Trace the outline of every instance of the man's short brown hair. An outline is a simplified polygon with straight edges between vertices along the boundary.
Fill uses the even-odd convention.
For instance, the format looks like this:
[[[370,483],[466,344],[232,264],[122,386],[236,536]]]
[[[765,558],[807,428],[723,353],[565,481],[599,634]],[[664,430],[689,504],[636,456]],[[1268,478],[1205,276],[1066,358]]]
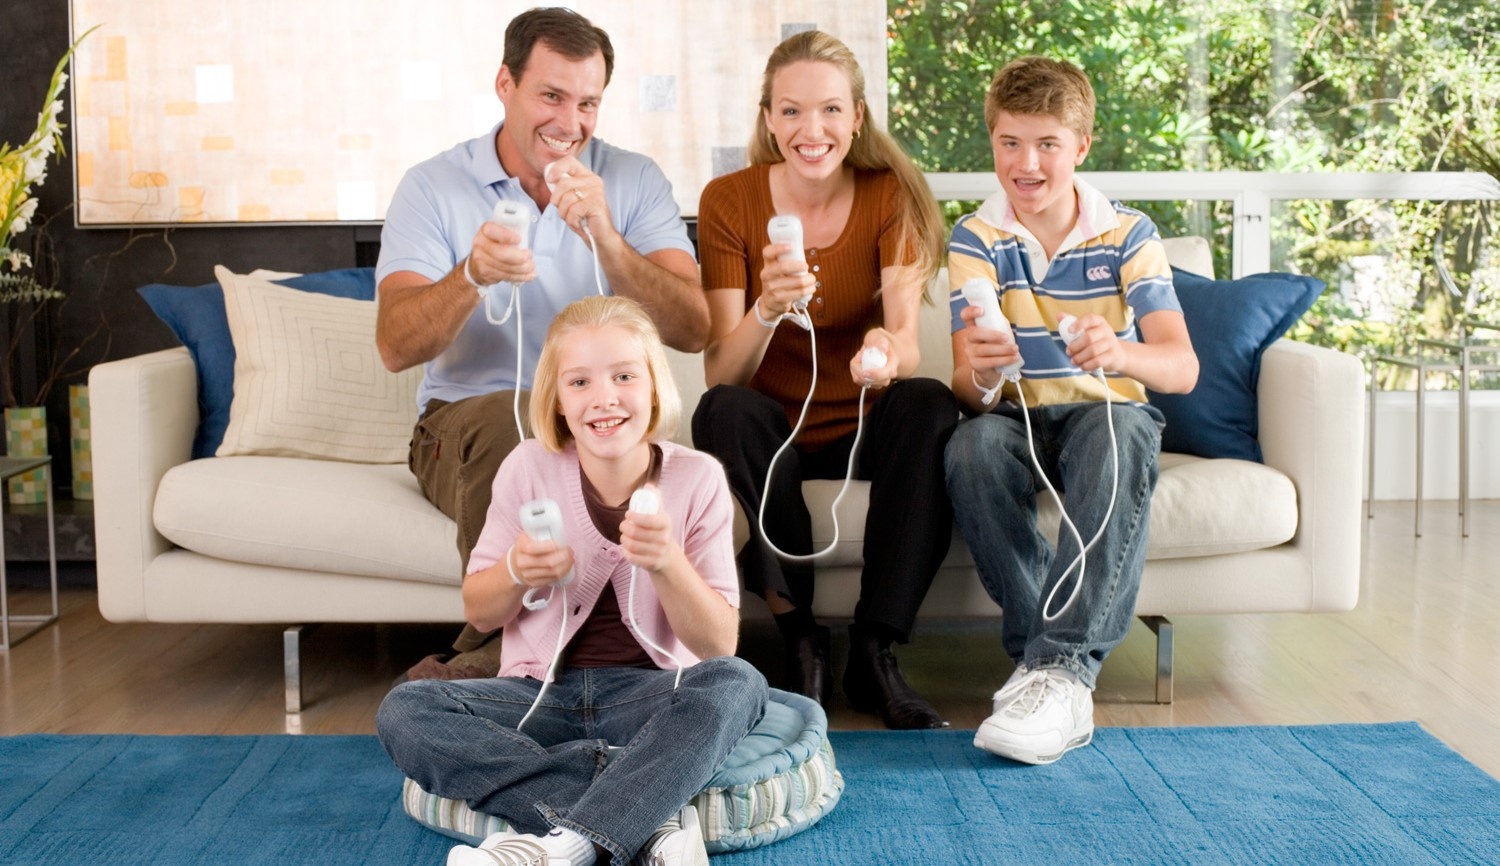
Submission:
[[[988,129],[993,133],[1000,111],[1021,115],[1043,115],[1053,117],[1082,137],[1091,136],[1096,106],[1094,91],[1086,75],[1079,67],[1067,62],[1039,56],[1025,56],[1012,61],[999,70],[991,82],[985,101],[985,118]]]
[[[504,39],[503,64],[508,68],[513,79],[520,81],[536,44],[539,40],[552,50],[573,61],[587,60],[597,53],[602,53],[605,65],[605,85],[609,83],[614,63],[614,53],[608,34],[575,11],[557,7],[537,7],[529,10],[515,17],[507,26]]]

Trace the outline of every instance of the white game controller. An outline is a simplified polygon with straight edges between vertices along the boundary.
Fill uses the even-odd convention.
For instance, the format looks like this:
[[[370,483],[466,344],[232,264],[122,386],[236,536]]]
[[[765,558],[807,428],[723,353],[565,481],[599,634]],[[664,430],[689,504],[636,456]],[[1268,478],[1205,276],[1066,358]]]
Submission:
[[[1058,330],[1059,336],[1065,344],[1072,344],[1078,337],[1082,335],[1082,330],[1078,323],[1077,318],[1071,315],[1065,314],[1058,319]]]
[[[660,495],[657,489],[653,487],[642,487],[633,492],[629,502],[628,510],[641,514],[656,514],[660,509]]]
[[[1006,342],[1014,342],[1014,336],[1009,323],[1001,312],[994,284],[985,279],[976,277],[965,282],[960,290],[969,305],[978,307],[983,311],[974,324],[980,327],[1000,332]],[[1013,381],[1020,378],[1024,363],[1023,359],[997,369],[1003,377]]]
[[[880,370],[887,364],[888,358],[885,352],[874,346],[863,348],[860,356],[862,372],[868,374]]]
[[[769,220],[767,228],[769,239],[775,244],[788,244],[791,249],[780,257],[779,262],[806,262],[803,238],[803,228],[799,217],[795,215],[776,215]],[[793,302],[793,309],[799,314],[791,318],[805,329],[811,328],[805,312],[811,295],[811,292]]]
[[[549,499],[527,501],[521,506],[519,517],[521,526],[526,535],[534,541],[553,541],[560,547],[565,544],[561,511],[557,503]],[[571,569],[557,585],[566,585],[572,582],[574,575]]]
[[[526,207],[521,203],[502,199],[495,204],[492,214],[491,221],[516,233],[520,238],[518,246],[523,249],[529,249],[529,232],[531,220]]]

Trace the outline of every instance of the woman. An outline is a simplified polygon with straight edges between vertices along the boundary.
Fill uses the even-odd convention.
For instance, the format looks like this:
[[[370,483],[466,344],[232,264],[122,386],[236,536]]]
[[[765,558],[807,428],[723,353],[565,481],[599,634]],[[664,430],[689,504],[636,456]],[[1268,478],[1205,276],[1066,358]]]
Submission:
[[[941,216],[922,175],[893,141],[867,118],[863,74],[848,47],[827,33],[808,31],[789,37],[774,50],[766,65],[750,167],[709,183],[698,209],[700,256],[712,323],[704,364],[709,388],[693,418],[694,443],[724,461],[732,488],[752,523],[752,537],[739,556],[747,590],[765,597],[788,647],[788,689],[825,701],[831,689],[828,630],[812,618],[813,570],[807,561],[779,560],[765,542],[798,555],[812,550],[810,517],[800,491],[804,478],[843,478],[860,422],[860,388],[871,387],[856,471],[871,483],[860,599],[850,631],[851,650],[842,685],[852,707],[879,714],[891,728],[931,728],[947,724],[903,679],[890,646],[908,640],[917,610],[950,543],[952,517],[943,482],[942,451],[957,419],[956,403],[943,382],[910,378],[919,366],[918,315],[927,283],[939,268],[945,236]],[[796,215],[802,223],[806,261],[783,261],[791,246],[769,242],[767,223],[774,215]],[[811,381],[813,333],[780,321],[802,297],[817,340],[817,382]],[[767,467],[790,434],[811,386],[813,393],[804,426],[767,481]],[[885,354],[884,366],[862,370],[861,353],[872,346]],[[764,538],[756,521],[764,494],[767,503]]]
[[[410,681],[391,691],[376,716],[381,742],[398,767],[425,790],[505,819],[515,830],[493,834],[476,849],[462,844],[449,853],[448,864],[541,863],[628,863],[643,849],[651,862],[708,864],[702,833],[691,799],[765,712],[765,678],[736,656],[738,587],[731,541],[732,506],[722,470],[711,457],[669,442],[681,409],[656,329],[638,303],[620,297],[596,297],[570,304],[553,321],[541,354],[529,411],[536,439],[524,441],[504,460],[494,481],[494,495],[462,588],[466,620],[483,630],[504,628],[500,676],[482,679]],[[553,500],[556,524],[545,534],[527,519],[544,499]],[[638,494],[652,490],[657,504],[645,506]]]

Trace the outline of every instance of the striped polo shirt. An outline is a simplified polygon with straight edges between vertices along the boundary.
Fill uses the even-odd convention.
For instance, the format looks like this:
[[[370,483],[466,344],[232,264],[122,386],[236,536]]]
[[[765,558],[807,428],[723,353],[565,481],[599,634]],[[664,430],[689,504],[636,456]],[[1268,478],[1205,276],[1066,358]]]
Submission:
[[[960,288],[970,279],[981,278],[998,288],[1001,311],[1013,327],[1024,363],[1021,385],[1028,407],[1102,400],[1106,396],[1097,377],[1071,364],[1057,329],[1061,315],[1099,314],[1110,324],[1121,341],[1137,341],[1135,319],[1158,310],[1180,311],[1166,255],[1153,222],[1140,212],[1113,201],[1075,176],[1079,210],[1077,222],[1050,262],[1033,234],[1019,222],[1003,190],[986,200],[976,212],[960,218],[949,240],[949,264],[951,328],[954,333],[965,326],[959,314],[967,305]],[[1128,377],[1108,374],[1112,400],[1147,401],[1143,385]],[[1015,400],[1014,384],[1006,383],[1003,396]]]

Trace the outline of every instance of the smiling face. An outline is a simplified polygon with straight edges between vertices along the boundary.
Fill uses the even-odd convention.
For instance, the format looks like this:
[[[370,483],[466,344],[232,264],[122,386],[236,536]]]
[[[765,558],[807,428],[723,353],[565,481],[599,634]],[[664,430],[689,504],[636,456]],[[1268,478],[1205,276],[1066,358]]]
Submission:
[[[653,384],[648,363],[639,339],[622,327],[580,327],[564,335],[558,347],[557,408],[576,444],[585,472],[605,464],[636,460],[650,461],[647,440],[655,401]]]
[[[800,176],[813,180],[826,178],[839,171],[851,145],[853,135],[863,122],[863,106],[855,103],[850,82],[844,71],[834,64],[814,61],[798,61],[784,67],[775,73],[771,89],[770,106],[764,110],[765,122],[790,170]]]
[[[502,66],[496,81],[496,91],[505,109],[505,120],[498,143],[500,162],[509,174],[531,181],[541,181],[545,165],[566,156],[577,156],[592,136],[606,80],[605,62],[601,52],[582,60],[573,60],[549,48],[545,42],[538,42],[533,48],[521,79],[514,79],[509,66]]]
[[[1029,217],[1053,224],[1071,221],[1076,215],[1076,195],[1073,183],[1075,170],[1083,161],[1091,145],[1091,137],[1081,135],[1050,115],[1022,114],[1000,111],[996,116],[991,138],[996,173],[1018,217],[1026,225]]]

